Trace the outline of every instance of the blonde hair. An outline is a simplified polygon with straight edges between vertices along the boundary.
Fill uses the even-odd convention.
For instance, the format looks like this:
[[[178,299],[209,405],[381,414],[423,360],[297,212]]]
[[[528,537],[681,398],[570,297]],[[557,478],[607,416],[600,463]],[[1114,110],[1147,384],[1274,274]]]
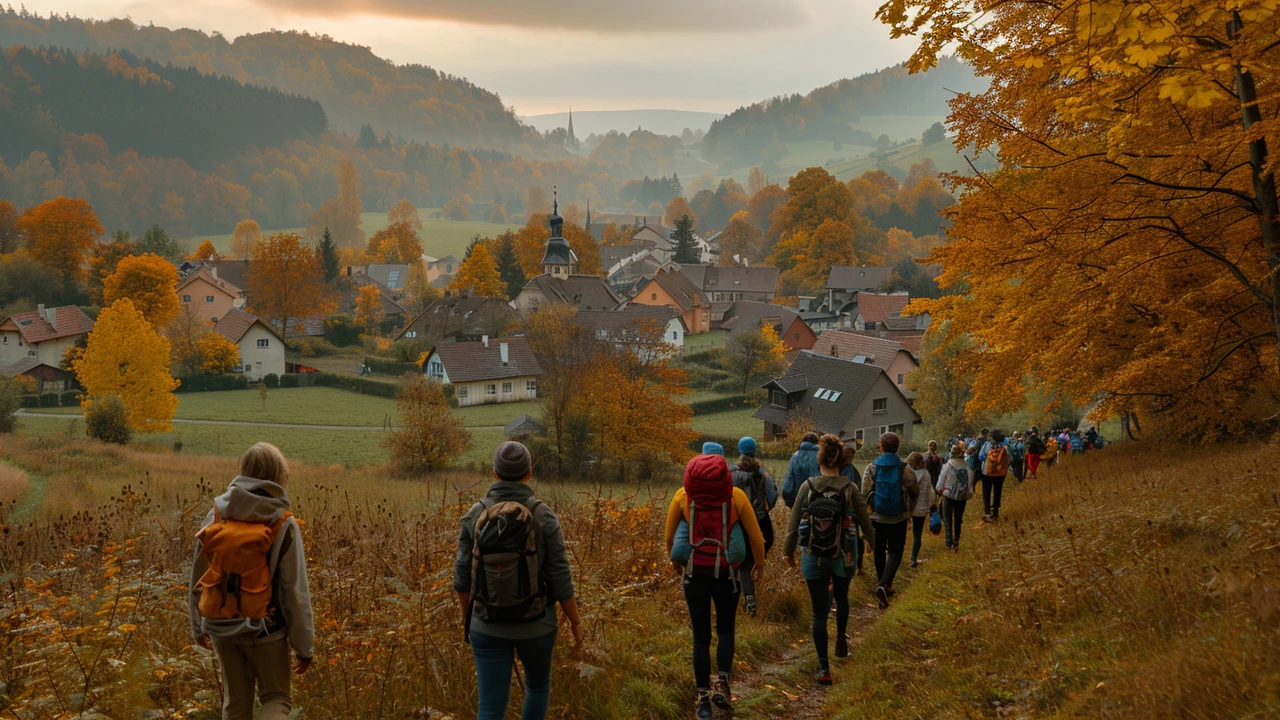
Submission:
[[[287,481],[289,472],[287,462],[282,452],[272,444],[260,441],[248,449],[242,456],[239,463],[239,474],[246,477],[271,481],[283,486]]]

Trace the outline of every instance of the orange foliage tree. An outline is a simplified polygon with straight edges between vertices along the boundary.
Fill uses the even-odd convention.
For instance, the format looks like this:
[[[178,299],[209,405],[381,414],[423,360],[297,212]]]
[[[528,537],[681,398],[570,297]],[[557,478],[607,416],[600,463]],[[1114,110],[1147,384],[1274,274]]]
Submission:
[[[0,255],[16,251],[19,247],[20,239],[17,224],[18,214],[13,204],[7,201],[0,200]]]
[[[179,275],[172,264],[158,255],[148,253],[124,257],[120,260],[114,272],[103,281],[104,304],[111,305],[121,298],[129,298],[133,305],[151,324],[154,329],[169,324],[178,313],[180,305],[175,289]]]
[[[84,389],[82,406],[87,412],[98,399],[114,394],[122,400],[129,413],[129,424],[135,432],[166,432],[172,430],[172,419],[179,401],[173,393],[179,382],[170,376],[170,348],[168,340],[157,332],[127,296],[103,309],[88,337],[85,352],[74,362],[73,369],[79,382]]]
[[[422,231],[423,225],[416,207],[409,199],[400,199],[391,209],[388,213],[388,224],[402,223],[408,223],[417,234]]]
[[[193,262],[207,260],[221,260],[222,256],[217,250],[210,240],[204,239],[200,244],[193,252],[186,256],[186,260]]]
[[[878,13],[897,35],[916,35],[920,43],[908,66],[917,71],[933,66],[943,48],[952,48],[992,81],[988,90],[952,101],[956,145],[998,150],[1002,169],[972,178],[955,178],[962,192],[949,243],[932,252],[931,260],[943,263],[942,287],[966,283],[967,292],[910,306],[948,324],[948,338],[968,334],[974,339],[958,360],[974,371],[969,413],[1022,407],[1030,385],[1082,406],[1101,398],[1093,416],[1142,413],[1166,434],[1204,439],[1241,432],[1273,419],[1280,402],[1277,343],[1280,326],[1280,231],[1272,149],[1280,138],[1280,97],[1269,89],[1280,75],[1280,56],[1275,52],[1280,16],[1271,0],[1207,3],[1190,0],[1152,0],[1143,3],[1085,0],[1048,4],[1025,0],[997,3],[966,0],[889,0]],[[974,10],[989,10],[980,22],[970,22]]]
[[[218,332],[209,331],[204,333],[196,343],[200,362],[200,370],[207,375],[221,375],[234,371],[240,364],[240,357],[237,345]]]
[[[422,242],[411,220],[398,220],[373,235],[368,242],[366,253],[378,262],[396,264],[412,264],[420,261],[423,254]]]
[[[287,331],[291,320],[320,314],[327,308],[323,282],[323,271],[314,251],[297,234],[279,233],[267,238],[255,248],[248,276],[248,292],[251,302],[251,312],[278,322],[280,327]]]
[[[477,296],[493,298],[502,298],[506,296],[506,288],[500,276],[497,265],[488,248],[487,243],[481,242],[473,247],[470,255],[458,269],[449,285],[451,291],[459,294],[466,293]]]
[[[740,210],[732,216],[719,238],[720,246],[719,265],[728,266],[757,263],[763,257],[762,250],[763,233],[750,222],[747,212]]]
[[[543,273],[541,261],[544,255],[546,243],[550,236],[548,223],[549,215],[540,213],[531,215],[523,228],[518,231],[514,243],[514,250],[517,261],[526,278],[532,278]]]
[[[242,260],[250,258],[255,248],[262,240],[262,234],[259,224],[250,218],[239,222],[234,230],[229,250],[226,257],[230,259]]]
[[[95,244],[89,259],[90,268],[87,280],[87,290],[91,302],[100,306],[105,305],[103,294],[103,286],[106,278],[112,274],[122,259],[136,253],[138,249],[137,243],[128,237],[127,233],[121,231],[116,233],[111,242]]]
[[[670,200],[665,209],[662,220],[664,226],[674,228],[676,224],[683,216],[687,216],[693,221],[693,225],[696,230],[699,226],[699,218],[689,203],[684,197],[676,196]]]
[[[357,293],[355,313],[355,322],[363,328],[366,335],[376,335],[379,326],[384,316],[381,293],[377,286],[371,284],[360,288]]]
[[[362,246],[365,241],[365,234],[362,229],[362,220],[361,181],[354,163],[349,159],[344,159],[338,168],[339,190],[336,196],[325,201],[310,219],[306,232],[308,238],[319,239],[325,228],[329,229],[335,243],[341,248],[350,248]]]
[[[67,284],[82,284],[86,277],[85,263],[88,251],[93,248],[104,231],[92,207],[84,199],[59,197],[27,210],[17,221],[16,228],[24,237],[28,254],[39,263],[57,272]]]

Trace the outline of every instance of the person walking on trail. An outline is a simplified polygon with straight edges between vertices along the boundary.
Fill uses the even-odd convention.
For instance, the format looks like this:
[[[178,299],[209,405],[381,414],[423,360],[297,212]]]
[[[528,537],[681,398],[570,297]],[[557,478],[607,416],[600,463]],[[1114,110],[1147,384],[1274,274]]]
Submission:
[[[683,588],[693,633],[693,662],[697,697],[695,712],[700,720],[713,717],[712,704],[726,711],[732,709],[730,683],[735,647],[735,623],[741,589],[739,568],[749,552],[753,563],[748,575],[753,582],[759,582],[765,559],[764,539],[750,501],[742,489],[733,487],[732,476],[723,456],[703,454],[690,459],[685,471],[683,487],[676,491],[669,506],[665,531],[666,545],[677,570],[683,574]],[[718,640],[716,655],[717,678],[711,681],[711,638],[713,605]],[[680,538],[682,526],[686,534]]]
[[[834,598],[836,621],[835,657],[842,658],[848,655],[847,625],[849,612],[848,594],[852,571],[852,556],[856,549],[856,526],[860,527],[868,542],[874,542],[876,535],[868,514],[865,499],[855,484],[840,473],[845,464],[840,438],[826,433],[819,441],[819,474],[806,480],[800,486],[796,502],[793,506],[784,545],[784,555],[789,566],[795,567],[794,553],[797,547],[802,548],[801,571],[811,599],[813,640],[819,663],[816,679],[820,685],[832,684],[828,654],[827,618]]]
[[[925,466],[929,473],[931,478],[935,481],[939,478],[943,464],[947,459],[938,454],[938,443],[935,439],[928,442],[928,451],[924,454]],[[955,443],[953,442],[946,446],[948,450]]]
[[[985,487],[985,479],[982,472],[985,456],[985,450],[989,441],[990,430],[984,427],[977,438],[972,439],[967,445],[967,458],[976,487],[979,482]]]
[[[928,471],[924,455],[918,452],[913,452],[907,456],[906,462],[909,468],[914,471],[920,491],[912,510],[911,517],[913,538],[910,564],[913,569],[918,567],[918,558],[922,543],[923,531],[931,513],[935,510],[936,494],[934,487],[934,476]]]
[[[870,506],[875,539],[874,554],[878,583],[874,591],[882,609],[887,608],[894,591],[892,586],[904,552],[907,524],[919,493],[914,470],[897,456],[901,441],[897,434],[890,432],[881,435],[879,446],[881,455],[866,467],[862,483],[862,491]]]
[[[764,548],[766,556],[774,543],[774,529],[771,513],[778,499],[778,491],[772,478],[755,457],[757,443],[752,437],[743,437],[738,444],[739,457],[735,465],[730,466],[734,487],[739,488],[745,493],[752,507],[764,541]],[[752,618],[757,614],[757,601],[754,582],[750,571],[754,566],[754,557],[750,553],[740,567],[744,608]]]
[[[1029,430],[1025,443],[1026,451],[1026,466],[1027,474],[1030,479],[1037,479],[1040,465],[1046,449],[1045,443],[1039,432],[1038,427],[1034,426]]]
[[[702,454],[709,455],[718,455],[724,458],[724,449],[722,445],[716,442],[711,441],[703,442],[702,450]]]
[[[552,508],[536,498],[528,483],[532,476],[532,462],[528,448],[516,441],[501,442],[494,455],[493,472],[496,480],[462,518],[454,570],[454,585],[464,616],[464,637],[471,645],[477,672],[478,720],[501,720],[507,712],[514,659],[518,656],[524,669],[525,692],[521,720],[541,720],[547,713],[550,695],[552,657],[558,633],[557,602],[570,625],[574,647],[582,645],[584,634],[560,523]]]
[[[997,522],[1002,501],[1003,486],[1011,465],[1011,455],[1004,432],[998,429],[991,432],[991,438],[982,450],[981,472],[984,514],[984,521]]]
[[[941,496],[941,512],[947,549],[958,552],[963,518],[967,502],[975,493],[971,469],[965,459],[967,449],[964,443],[956,443],[951,449],[948,462],[944,465],[940,476],[936,481],[935,489]]]
[[[257,720],[285,720],[292,713],[290,646],[297,658],[291,672],[301,675],[310,668],[314,654],[314,628],[304,550],[299,525],[292,515],[287,490],[289,467],[278,447],[260,442],[248,449],[239,461],[239,473],[225,492],[217,497],[198,534],[190,578],[189,607],[192,638],[203,647],[214,651],[223,674],[223,720],[252,720],[256,693],[260,705]]]
[[[782,494],[784,502],[788,508],[793,508],[800,484],[809,478],[819,474],[819,469],[817,457],[818,449],[818,437],[816,433],[810,432],[804,436],[798,449],[791,457],[782,490]]]
[[[1061,463],[1065,456],[1071,452],[1071,436],[1068,428],[1063,428],[1057,437],[1058,445],[1058,462]]]
[[[845,440],[843,451],[843,466],[840,474],[858,487],[858,472],[855,462],[856,454],[861,444],[856,440]],[[862,534],[858,532],[858,525],[856,523],[851,530],[856,534],[855,543],[856,547],[854,553],[856,560],[856,575],[861,577],[864,573],[864,557],[867,546]]]

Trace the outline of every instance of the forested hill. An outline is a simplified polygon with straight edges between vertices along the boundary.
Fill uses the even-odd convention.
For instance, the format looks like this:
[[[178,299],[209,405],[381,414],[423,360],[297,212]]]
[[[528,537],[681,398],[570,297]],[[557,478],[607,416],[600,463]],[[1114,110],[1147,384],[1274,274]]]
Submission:
[[[983,90],[988,82],[976,77],[968,65],[953,57],[940,59],[938,66],[925,73],[912,75],[901,65],[837,82],[814,90],[806,95],[779,96],[741,108],[712,124],[702,144],[703,157],[711,162],[749,165],[760,161],[775,143],[815,140],[866,146],[874,146],[876,138],[858,125],[865,116],[933,116],[942,121],[948,114],[947,102],[955,93]]]
[[[99,135],[114,149],[130,149],[145,157],[179,158],[196,168],[208,170],[249,146],[272,147],[291,139],[315,137],[326,131],[326,115],[320,104],[307,98],[240,83],[233,79],[145,61],[123,52],[107,56],[58,50],[12,47],[0,55],[0,112],[0,157],[22,159],[37,151],[54,158],[61,157],[63,133]]]
[[[261,85],[312,98],[324,105],[331,127],[355,134],[365,122],[372,124],[376,132],[439,145],[500,149],[524,155],[541,155],[549,151],[549,144],[504,107],[498,96],[461,78],[450,76],[423,65],[396,65],[375,55],[369,48],[337,42],[327,36],[275,31],[242,36],[232,41],[198,31],[138,25],[126,19],[100,21],[53,15],[47,17],[10,9],[0,11],[0,48],[14,45],[62,47],[105,54],[121,49],[160,63],[196,69],[206,74],[225,75],[243,83]]]

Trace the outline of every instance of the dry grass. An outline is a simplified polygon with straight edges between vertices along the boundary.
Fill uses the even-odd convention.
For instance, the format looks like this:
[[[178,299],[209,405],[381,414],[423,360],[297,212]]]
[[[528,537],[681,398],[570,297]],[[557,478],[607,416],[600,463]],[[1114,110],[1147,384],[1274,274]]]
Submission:
[[[25,494],[29,485],[26,473],[4,463],[0,463],[0,504],[14,502]]]

